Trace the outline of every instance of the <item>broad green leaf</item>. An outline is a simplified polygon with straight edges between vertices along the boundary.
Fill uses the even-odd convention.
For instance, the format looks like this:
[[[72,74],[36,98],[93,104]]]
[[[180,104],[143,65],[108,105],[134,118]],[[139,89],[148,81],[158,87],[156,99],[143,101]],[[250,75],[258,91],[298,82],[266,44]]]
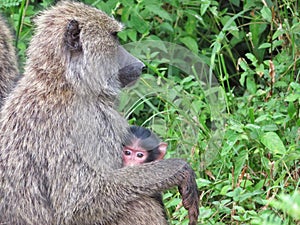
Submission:
[[[258,17],[254,18],[250,24],[251,40],[252,38],[253,48],[253,52],[259,61],[262,61],[264,57],[264,53],[265,49],[258,49],[259,45],[260,45],[261,37],[263,34],[263,32],[266,32],[267,26],[267,24],[261,23],[260,18],[256,18]]]
[[[177,206],[181,201],[182,200],[178,198],[175,198],[171,199],[172,200],[166,202],[165,204],[167,208],[170,208],[172,206]]]
[[[225,138],[226,140],[224,144],[222,149],[221,150],[221,155],[222,157],[226,157],[231,151],[231,150],[234,146],[240,139],[239,140],[239,135],[237,135],[235,131],[230,130],[225,134]]]
[[[289,114],[290,118],[294,118],[293,117],[296,113],[297,112],[295,106],[292,102],[289,102],[288,109],[288,116]]]
[[[247,63],[243,58],[242,61],[241,59],[239,65],[244,71],[248,71],[249,67]]]
[[[231,192],[232,188],[232,185],[226,185],[224,186],[223,186],[220,192],[220,195],[226,195],[230,189]]]
[[[247,77],[246,82],[247,89],[251,94],[255,94],[257,90],[257,86],[255,81],[253,77]]]
[[[147,9],[156,15],[157,15],[163,19],[170,21],[172,21],[172,19],[168,13],[169,12],[167,12],[157,5],[147,5]]]
[[[201,1],[200,11],[200,15],[203,16],[207,10],[210,5],[211,1],[207,0],[203,1]]]
[[[240,5],[240,0],[230,0],[230,2],[234,5],[239,7]]]
[[[272,20],[272,13],[270,9],[271,8],[269,8],[265,6],[264,5],[261,11],[261,14],[263,18],[269,22],[273,21]]]
[[[246,57],[250,60],[251,60],[252,64],[253,63],[257,62],[257,58],[251,53],[246,53]]]
[[[194,36],[195,33],[197,28],[197,21],[195,17],[193,16],[188,16],[188,18],[185,24],[185,29],[188,34],[189,35]]]
[[[244,88],[246,76],[249,74],[247,72],[243,72],[240,77],[239,82]]]
[[[174,29],[170,23],[164,22],[160,25],[160,29],[163,31],[170,32],[168,33],[173,33],[174,31]]]
[[[278,130],[278,126],[275,124],[269,124],[262,126],[262,130],[265,131],[277,131]]]
[[[147,22],[141,17],[142,16],[137,13],[139,12],[134,11],[133,13],[132,11],[130,22],[134,29],[136,29],[138,32],[143,34],[147,32],[149,28],[149,26]]]
[[[290,84],[292,88],[298,91],[300,91],[300,84],[295,82],[291,82],[291,84]]]
[[[195,53],[198,53],[198,45],[196,41],[194,41],[196,40],[188,36],[186,37],[180,38],[180,41],[185,45],[192,51]]]
[[[126,42],[127,40],[127,32],[123,30],[123,31],[118,32],[118,34],[117,34],[120,39]]]
[[[198,188],[205,187],[209,187],[207,186],[211,185],[211,181],[205,179],[199,178],[196,180]]]
[[[136,30],[132,29],[128,30],[128,34],[127,32],[128,37],[132,40],[130,41],[137,41],[137,34]]]
[[[282,29],[277,29],[274,34],[273,33],[272,40],[278,39],[277,38],[285,33],[286,32]]]
[[[285,100],[285,101],[289,102],[293,102],[298,100],[299,102],[300,97],[300,93],[294,93],[296,94],[291,94],[286,97]]]
[[[273,40],[272,49],[273,50],[279,46],[283,46],[284,42],[283,40],[275,40],[274,42]]]
[[[267,147],[273,154],[278,155],[276,154],[283,155],[286,153],[286,149],[282,141],[278,135],[274,132],[267,132],[261,137],[261,141],[263,145]]]
[[[258,48],[259,49],[270,48],[271,47],[271,43],[265,43],[261,44]]]
[[[291,28],[292,32],[295,33],[300,33],[300,23],[295,23]]]
[[[300,101],[300,84],[296,83],[297,82],[292,82],[290,85],[290,86],[294,91],[294,92],[288,95],[285,99],[285,101],[291,102],[298,101],[296,100]]]
[[[238,154],[236,158],[234,174],[235,180],[234,182],[237,183],[237,180],[245,164],[245,161],[248,160],[248,151],[245,149],[240,149]]]

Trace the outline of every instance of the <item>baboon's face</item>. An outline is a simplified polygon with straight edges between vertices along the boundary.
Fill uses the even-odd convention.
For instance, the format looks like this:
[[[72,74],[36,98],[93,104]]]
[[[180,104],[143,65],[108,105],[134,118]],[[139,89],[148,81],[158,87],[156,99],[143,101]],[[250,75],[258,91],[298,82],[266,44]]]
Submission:
[[[39,66],[47,69],[55,67],[62,69],[67,81],[83,94],[92,93],[98,96],[104,93],[105,95],[114,96],[119,92],[120,88],[129,85],[138,79],[144,64],[130,54],[119,45],[117,38],[117,33],[122,30],[122,25],[115,20],[99,10],[85,5],[81,3],[62,1],[55,6],[52,10],[48,10],[37,18],[37,33],[33,39],[33,43],[34,49],[29,50],[33,62]],[[51,63],[52,61],[52,65],[44,65]]]
[[[89,77],[86,81],[89,86],[96,89],[100,87],[111,93],[116,92],[116,90],[131,84],[135,82],[139,77],[144,66],[144,64],[125,50],[119,43],[117,39],[117,34],[123,27],[116,21],[102,12],[97,12],[94,17],[89,20],[78,21],[75,19],[70,20],[67,25],[65,35],[65,40],[67,48],[74,57],[76,64],[79,56],[84,63],[81,68],[89,73]]]
[[[101,83],[101,87],[113,92],[121,87],[124,87],[133,83],[138,79],[144,66],[144,64],[125,50],[119,43],[117,37],[117,33],[122,30],[122,26],[112,18],[101,12],[99,12],[88,20],[81,21],[72,20],[68,22],[65,38],[66,44],[71,51],[79,52],[83,57],[84,62],[86,62],[84,69],[90,72],[94,75],[96,71],[99,72],[99,78],[92,79],[91,87],[94,84]]]

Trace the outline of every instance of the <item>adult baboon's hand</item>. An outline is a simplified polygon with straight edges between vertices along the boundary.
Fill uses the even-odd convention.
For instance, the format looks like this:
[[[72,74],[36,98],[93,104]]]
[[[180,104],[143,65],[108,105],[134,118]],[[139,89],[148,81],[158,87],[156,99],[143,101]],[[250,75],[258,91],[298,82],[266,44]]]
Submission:
[[[187,164],[185,168],[184,177],[182,183],[178,188],[181,195],[182,195],[182,199],[183,205],[188,211],[189,219],[189,225],[196,225],[199,213],[199,199],[197,186],[195,178],[196,178],[195,174],[191,167]]]

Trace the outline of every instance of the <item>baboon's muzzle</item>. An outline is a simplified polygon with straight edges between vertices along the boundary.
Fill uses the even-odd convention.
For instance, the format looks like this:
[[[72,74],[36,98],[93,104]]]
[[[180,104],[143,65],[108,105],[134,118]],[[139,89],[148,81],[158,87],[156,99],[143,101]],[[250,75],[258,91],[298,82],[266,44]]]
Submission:
[[[141,74],[145,66],[144,63],[129,53],[122,47],[120,45],[118,56],[120,69],[119,70],[119,80],[121,84],[121,87],[129,86],[135,83]]]

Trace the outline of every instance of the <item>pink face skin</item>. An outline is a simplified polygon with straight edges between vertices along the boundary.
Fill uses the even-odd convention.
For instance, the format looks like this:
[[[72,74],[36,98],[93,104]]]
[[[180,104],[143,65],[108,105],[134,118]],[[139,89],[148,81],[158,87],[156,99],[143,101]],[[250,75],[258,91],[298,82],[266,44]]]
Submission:
[[[124,166],[126,166],[139,165],[144,163],[148,156],[148,152],[144,150],[140,149],[141,150],[136,150],[129,147],[130,146],[125,146],[123,150],[123,162]]]
[[[123,151],[123,165],[125,166],[129,166],[140,165],[146,162],[146,160],[149,154],[149,152],[139,147],[138,142],[134,142],[131,146],[124,146]],[[161,159],[165,156],[167,147],[167,144],[163,142],[161,142],[158,147],[159,154],[155,160],[154,161]]]

